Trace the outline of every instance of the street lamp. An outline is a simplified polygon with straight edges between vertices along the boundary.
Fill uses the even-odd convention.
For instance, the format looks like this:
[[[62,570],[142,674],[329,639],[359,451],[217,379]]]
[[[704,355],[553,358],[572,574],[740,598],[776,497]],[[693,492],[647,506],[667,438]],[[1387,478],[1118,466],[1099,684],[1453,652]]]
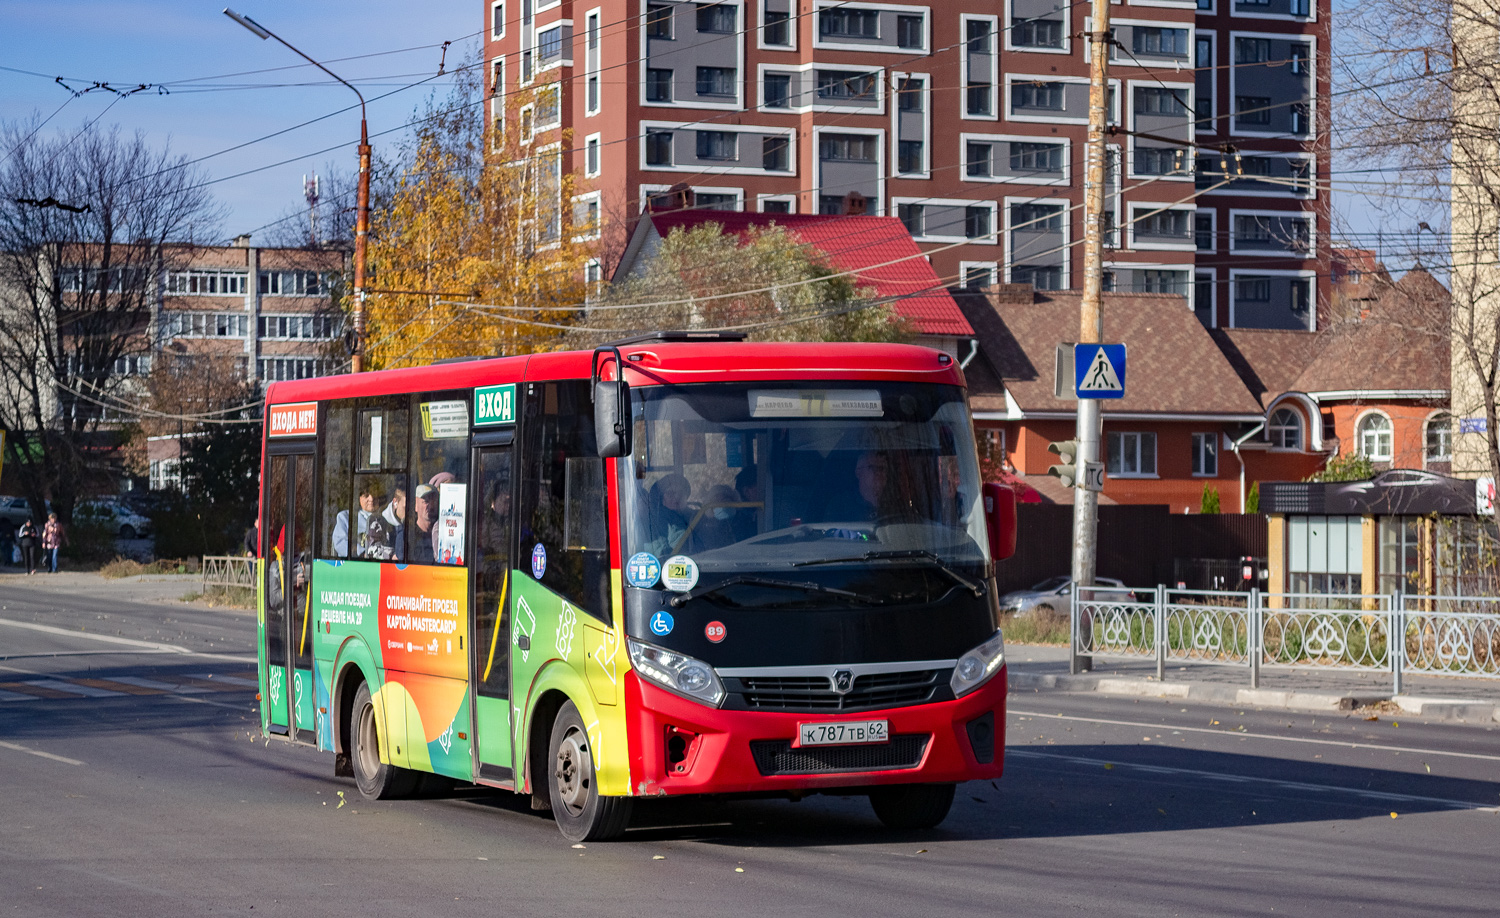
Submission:
[[[364,312],[367,240],[369,225],[369,179],[371,154],[365,114],[365,101],[360,91],[320,63],[252,19],[225,8],[223,13],[261,39],[273,38],[354,92],[361,102],[361,136],[358,148],[359,168],[355,249],[355,267],[353,317],[354,335],[350,368],[353,373],[361,372],[365,333],[365,316]]]

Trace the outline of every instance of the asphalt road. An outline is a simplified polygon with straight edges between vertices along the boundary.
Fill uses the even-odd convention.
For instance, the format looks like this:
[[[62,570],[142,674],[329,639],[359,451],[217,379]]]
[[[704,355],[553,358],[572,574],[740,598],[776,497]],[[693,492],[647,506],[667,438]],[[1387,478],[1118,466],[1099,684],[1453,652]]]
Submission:
[[[625,841],[575,848],[513,795],[470,789],[437,798],[376,803],[360,800],[350,781],[332,778],[332,756],[255,737],[251,616],[231,611],[120,603],[103,592],[63,598],[9,579],[0,590],[0,915],[149,916],[197,914],[320,915],[883,915],[1492,915],[1500,887],[1494,859],[1500,832],[1500,730],[1411,720],[1262,712],[1084,695],[1013,694],[1005,778],[962,786],[952,816],[935,832],[894,833],[881,829],[862,798],[817,797],[802,801],[674,801],[641,807]]]

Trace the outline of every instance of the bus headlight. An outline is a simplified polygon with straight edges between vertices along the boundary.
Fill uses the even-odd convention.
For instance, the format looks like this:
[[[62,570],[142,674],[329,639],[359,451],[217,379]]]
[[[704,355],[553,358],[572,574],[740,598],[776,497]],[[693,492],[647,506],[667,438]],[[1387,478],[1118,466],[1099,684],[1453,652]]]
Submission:
[[[709,665],[693,657],[627,638],[627,644],[632,667],[643,677],[665,689],[715,707],[723,701],[726,693],[717,675]]]
[[[950,680],[950,686],[956,699],[962,697],[984,685],[1004,664],[1004,645],[1002,632],[997,631],[991,638],[966,653],[958,660]]]

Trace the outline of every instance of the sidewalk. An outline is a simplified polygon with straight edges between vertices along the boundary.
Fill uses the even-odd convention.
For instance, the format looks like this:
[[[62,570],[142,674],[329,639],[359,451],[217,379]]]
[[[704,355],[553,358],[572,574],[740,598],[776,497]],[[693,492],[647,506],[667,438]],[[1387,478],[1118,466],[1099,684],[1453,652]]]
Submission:
[[[18,587],[54,593],[81,596],[95,599],[110,598],[123,602],[180,604],[184,596],[202,591],[202,583],[200,574],[149,574],[113,579],[91,572],[61,571],[56,574],[40,573],[28,576],[21,568],[2,566],[0,570],[0,591],[7,587]],[[214,610],[254,612],[215,605]],[[207,603],[192,602],[193,607],[210,608]]]
[[[1013,693],[1049,691],[1086,692],[1145,697],[1169,697],[1202,702],[1295,710],[1347,711],[1381,702],[1393,702],[1402,712],[1430,718],[1477,724],[1500,723],[1500,680],[1406,675],[1403,695],[1392,695],[1392,679],[1388,673],[1343,671],[1332,669],[1262,667],[1259,689],[1252,689],[1247,666],[1168,663],[1165,682],[1157,680],[1155,659],[1126,660],[1096,657],[1089,674],[1069,675],[1069,647],[1048,645],[1006,644],[1009,685]]]

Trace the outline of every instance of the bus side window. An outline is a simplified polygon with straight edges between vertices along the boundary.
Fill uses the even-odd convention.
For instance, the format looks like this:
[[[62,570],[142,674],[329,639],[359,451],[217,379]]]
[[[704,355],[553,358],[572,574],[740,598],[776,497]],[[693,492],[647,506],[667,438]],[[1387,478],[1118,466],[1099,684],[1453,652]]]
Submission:
[[[407,466],[409,396],[385,396],[355,399],[356,438],[353,459],[356,489],[355,504],[349,506],[351,534],[349,538],[351,556],[374,560],[407,561],[405,519],[410,516],[411,494],[405,470]],[[359,532],[364,506],[357,502],[366,497],[371,509],[363,533]]]
[[[409,505],[406,540],[409,562],[460,565],[465,564],[464,517],[468,503],[467,488],[470,477],[468,390],[421,393],[416,399],[416,411],[411,429],[411,484],[414,490]]]
[[[353,508],[350,483],[353,464],[353,448],[354,407],[351,401],[345,400],[326,404],[318,472],[320,479],[320,504],[318,516],[318,557],[341,559],[349,557],[349,533]]]
[[[541,583],[587,612],[607,622],[611,620],[605,496],[602,461],[597,458],[589,381],[527,383],[523,423],[522,476],[518,519],[521,559],[529,558],[536,544],[544,546],[547,562]]]

